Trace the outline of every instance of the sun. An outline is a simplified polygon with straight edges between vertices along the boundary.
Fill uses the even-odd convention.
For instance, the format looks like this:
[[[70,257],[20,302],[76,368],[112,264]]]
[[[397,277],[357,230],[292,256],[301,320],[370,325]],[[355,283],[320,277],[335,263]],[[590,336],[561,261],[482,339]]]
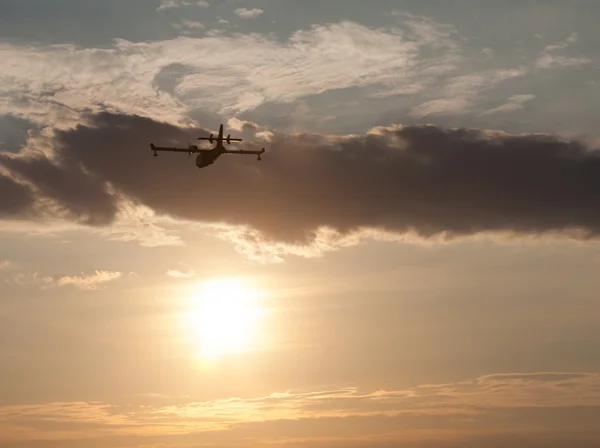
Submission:
[[[187,314],[188,322],[199,346],[202,358],[213,359],[225,355],[243,353],[251,348],[257,337],[259,322],[264,311],[259,304],[260,295],[258,290],[248,282],[237,278],[226,278],[207,282],[201,285],[198,290],[191,298],[192,311]]]

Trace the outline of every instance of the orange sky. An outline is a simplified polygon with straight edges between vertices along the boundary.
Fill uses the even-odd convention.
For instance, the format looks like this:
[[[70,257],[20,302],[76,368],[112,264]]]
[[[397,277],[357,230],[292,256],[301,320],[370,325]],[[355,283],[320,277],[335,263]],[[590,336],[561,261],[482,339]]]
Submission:
[[[0,448],[194,448],[198,447],[373,448],[588,448],[600,446],[600,288],[598,132],[597,127],[597,6],[582,2],[460,2],[330,0],[326,1],[73,1],[3,0],[0,11]],[[244,137],[235,149],[267,148],[261,162],[254,156],[225,156],[199,171],[193,155],[168,153],[152,158],[148,144],[188,147],[223,123],[232,137]]]

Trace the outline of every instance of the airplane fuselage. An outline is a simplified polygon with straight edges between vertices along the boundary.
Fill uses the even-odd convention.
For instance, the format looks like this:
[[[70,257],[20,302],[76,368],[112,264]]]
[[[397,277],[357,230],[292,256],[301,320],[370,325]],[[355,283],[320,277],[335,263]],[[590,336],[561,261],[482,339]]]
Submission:
[[[213,149],[203,151],[199,153],[196,159],[196,167],[201,168],[208,166],[212,164],[226,151],[223,142],[223,135],[224,129],[222,123],[219,128],[219,132],[216,141],[214,140],[212,135],[208,138],[202,138],[209,140],[211,143],[215,141],[216,145]]]
[[[199,168],[203,168],[212,164],[224,153],[224,149],[222,145],[216,147],[212,149],[200,152],[196,158],[196,166]]]

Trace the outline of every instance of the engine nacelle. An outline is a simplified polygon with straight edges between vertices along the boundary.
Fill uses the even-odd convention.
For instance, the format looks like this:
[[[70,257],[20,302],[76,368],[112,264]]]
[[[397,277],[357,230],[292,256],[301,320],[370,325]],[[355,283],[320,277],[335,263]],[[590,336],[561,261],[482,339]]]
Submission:
[[[232,143],[230,141],[230,134],[228,134],[226,140],[228,144]]]
[[[213,138],[214,134],[211,133],[209,137],[209,141],[212,145],[213,141]]]

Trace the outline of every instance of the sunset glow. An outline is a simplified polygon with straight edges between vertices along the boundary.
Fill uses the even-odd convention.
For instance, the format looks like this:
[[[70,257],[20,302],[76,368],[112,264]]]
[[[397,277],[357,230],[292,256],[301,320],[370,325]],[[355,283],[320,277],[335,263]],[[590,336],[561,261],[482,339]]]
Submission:
[[[437,0],[0,0],[0,448],[600,448],[600,62],[600,0],[441,1]]]

